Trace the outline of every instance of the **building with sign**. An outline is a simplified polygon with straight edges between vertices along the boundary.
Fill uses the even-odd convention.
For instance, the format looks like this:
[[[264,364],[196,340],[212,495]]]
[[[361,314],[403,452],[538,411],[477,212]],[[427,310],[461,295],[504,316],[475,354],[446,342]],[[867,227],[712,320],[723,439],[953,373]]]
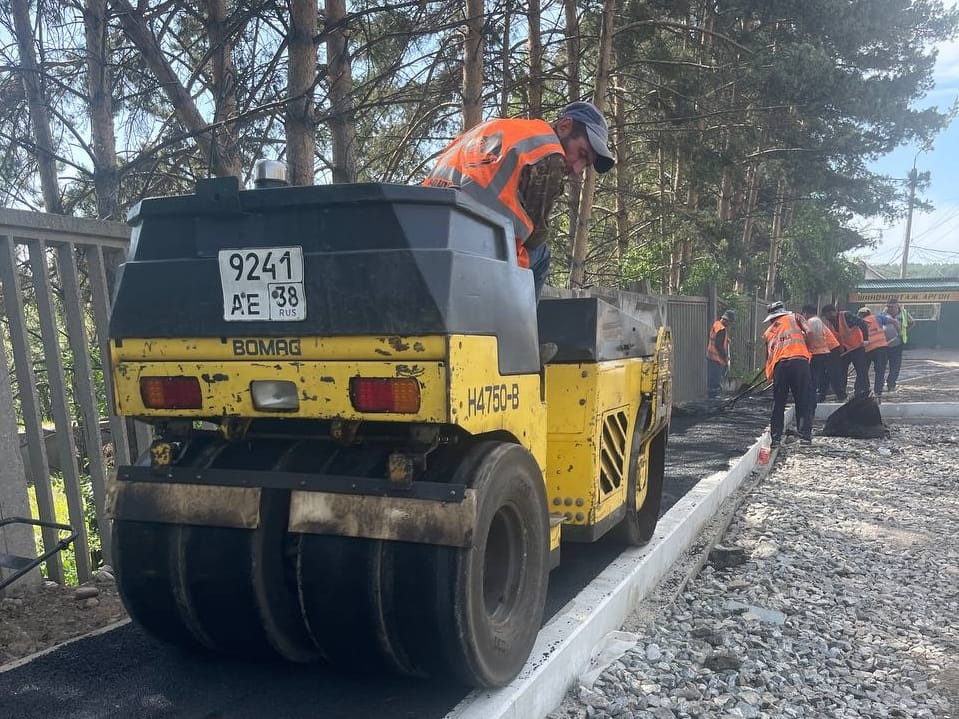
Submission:
[[[882,310],[889,298],[896,297],[912,318],[914,323],[909,327],[909,344],[913,346],[959,348],[959,278],[909,278],[905,279],[863,279],[849,298],[849,308],[853,311],[862,306],[869,306],[874,312]]]

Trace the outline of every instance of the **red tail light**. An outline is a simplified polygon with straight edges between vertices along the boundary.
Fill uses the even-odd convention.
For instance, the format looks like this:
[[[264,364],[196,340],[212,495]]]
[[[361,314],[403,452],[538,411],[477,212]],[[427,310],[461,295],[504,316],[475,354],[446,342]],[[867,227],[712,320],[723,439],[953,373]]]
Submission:
[[[420,387],[418,381],[412,378],[373,378],[353,377],[350,381],[350,395],[353,406],[360,412],[377,413],[417,413],[420,407]]]
[[[149,376],[140,378],[140,392],[145,407],[151,409],[197,409],[202,408],[202,399],[199,381],[196,377],[184,376]]]

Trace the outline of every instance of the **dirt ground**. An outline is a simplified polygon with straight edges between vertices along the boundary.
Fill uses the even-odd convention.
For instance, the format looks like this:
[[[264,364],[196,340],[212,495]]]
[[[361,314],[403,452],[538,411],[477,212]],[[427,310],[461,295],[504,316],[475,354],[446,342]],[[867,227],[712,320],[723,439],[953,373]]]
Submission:
[[[118,595],[112,576],[108,567],[96,573],[95,581],[81,587],[64,587],[48,581],[34,590],[16,592],[16,585],[9,587],[0,602],[0,671],[5,664],[123,619],[127,616]]]

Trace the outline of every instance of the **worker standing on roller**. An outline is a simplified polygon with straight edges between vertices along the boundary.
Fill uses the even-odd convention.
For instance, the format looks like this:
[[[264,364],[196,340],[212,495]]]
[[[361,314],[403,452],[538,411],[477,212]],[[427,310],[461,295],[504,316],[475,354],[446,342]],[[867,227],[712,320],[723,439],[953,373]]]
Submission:
[[[709,398],[717,398],[720,392],[722,381],[728,372],[729,364],[729,353],[730,339],[727,329],[736,320],[735,311],[730,309],[725,311],[720,319],[716,320],[711,327],[706,351],[707,363],[707,390]]]
[[[768,315],[764,321],[770,323],[764,334],[767,352],[765,370],[767,379],[773,382],[774,402],[770,426],[772,446],[777,447],[782,439],[786,401],[791,391],[796,407],[800,439],[803,444],[811,444],[812,415],[810,411],[810,361],[811,355],[806,342],[806,335],[809,328],[804,316],[785,310],[783,302],[777,301],[767,306]]]

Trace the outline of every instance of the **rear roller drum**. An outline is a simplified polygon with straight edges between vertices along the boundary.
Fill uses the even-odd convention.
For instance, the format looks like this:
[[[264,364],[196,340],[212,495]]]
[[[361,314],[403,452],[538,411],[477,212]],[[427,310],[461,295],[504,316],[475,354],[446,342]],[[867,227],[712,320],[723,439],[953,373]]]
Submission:
[[[296,580],[301,613],[310,637],[323,656],[334,666],[363,672],[389,669],[410,674],[411,668],[401,659],[402,655],[389,640],[393,604],[390,583],[393,577],[392,554],[380,540],[339,536],[303,534],[296,539]],[[365,448],[341,449],[335,455],[325,458],[321,471],[359,476],[379,476],[385,471],[387,454]],[[317,471],[315,462],[305,455],[302,465],[295,465],[299,471]]]
[[[452,481],[469,485],[478,495],[473,548],[434,547],[430,577],[433,631],[406,649],[422,664],[430,667],[430,674],[447,676],[474,687],[497,687],[506,684],[518,674],[529,655],[541,625],[547,591],[549,560],[549,527],[544,482],[539,467],[526,449],[509,443],[486,442],[473,447],[458,468]],[[414,650],[417,646],[430,652],[432,657]]]
[[[373,561],[382,543],[378,540],[336,536],[302,535],[299,540],[297,572],[302,613],[310,636],[324,657],[335,667],[362,672],[376,672],[388,669],[403,670],[390,665],[381,646],[382,631],[378,619],[382,613],[376,595],[381,585],[381,566]]]
[[[124,601],[133,618],[158,638],[186,647],[200,646],[231,655],[255,658],[283,657],[296,661],[306,661],[316,656],[294,599],[292,579],[283,569],[287,558],[284,541],[289,501],[289,492],[261,490],[260,522],[256,530],[199,526],[118,522],[116,530],[119,582]],[[266,442],[228,444],[212,461],[197,465],[221,468],[273,469],[280,465],[290,443]]]
[[[186,649],[197,650],[204,646],[190,630],[182,618],[180,606],[173,591],[175,571],[174,548],[179,539],[176,525],[118,520],[113,524],[113,560],[117,575],[118,590],[124,605],[134,622],[159,639]]]

